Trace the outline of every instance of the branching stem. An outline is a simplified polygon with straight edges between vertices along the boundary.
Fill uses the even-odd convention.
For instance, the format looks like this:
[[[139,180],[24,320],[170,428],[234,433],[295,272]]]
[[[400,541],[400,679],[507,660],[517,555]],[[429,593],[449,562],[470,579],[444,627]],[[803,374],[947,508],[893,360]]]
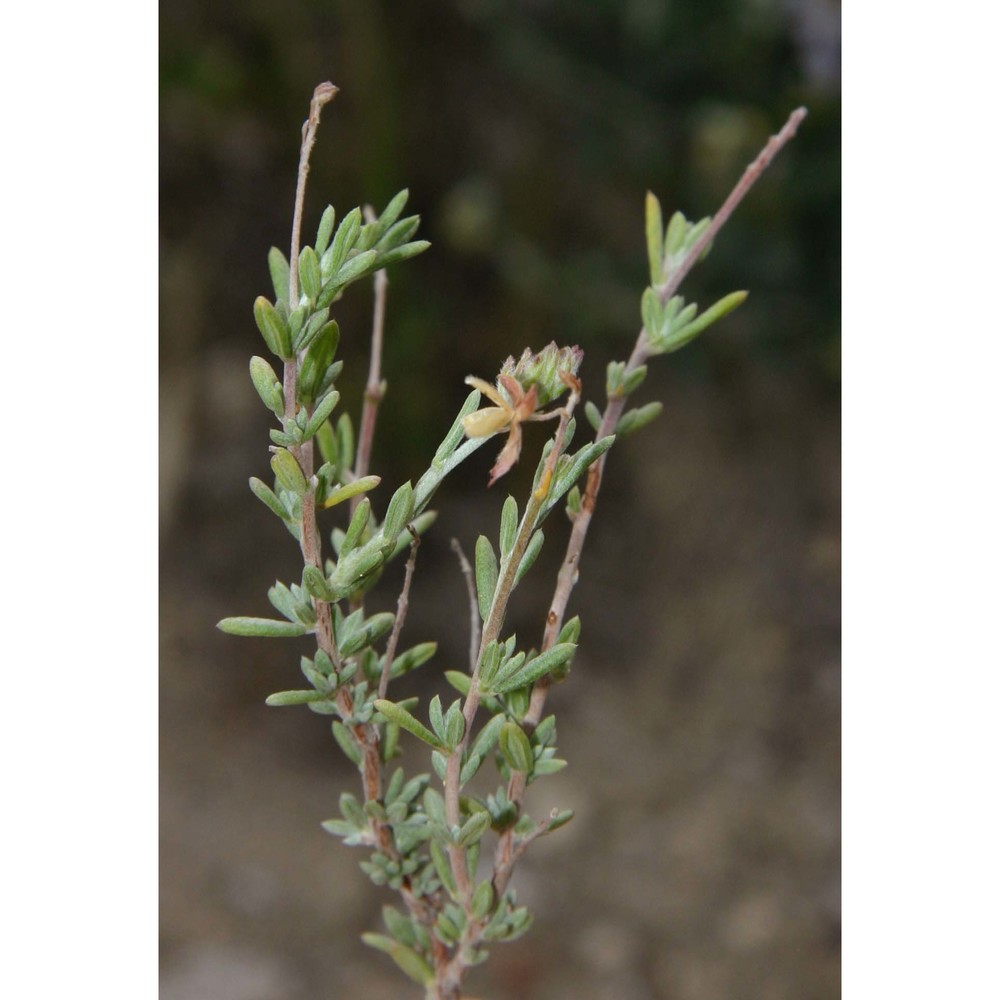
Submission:
[[[541,651],[552,648],[562,628],[569,599],[579,575],[579,563],[601,486],[607,451],[590,466],[580,511],[576,514],[543,632]],[[657,290],[663,303],[671,298],[694,265],[756,181],[769,166],[774,157],[793,136],[806,113],[806,108],[799,108],[792,113],[780,131],[770,139],[736,184],[706,230],[680,264]],[[501,835],[495,851],[493,883],[496,895],[500,897],[508,884],[516,861],[513,828]],[[530,733],[541,721],[551,680],[547,677],[535,682],[528,710],[523,720],[523,728]],[[608,399],[595,441],[614,433],[627,401],[627,396],[620,395]],[[645,329],[641,329],[625,369],[627,375],[648,361],[649,349]],[[508,784],[508,799],[520,809],[526,786],[526,775],[515,771]]]

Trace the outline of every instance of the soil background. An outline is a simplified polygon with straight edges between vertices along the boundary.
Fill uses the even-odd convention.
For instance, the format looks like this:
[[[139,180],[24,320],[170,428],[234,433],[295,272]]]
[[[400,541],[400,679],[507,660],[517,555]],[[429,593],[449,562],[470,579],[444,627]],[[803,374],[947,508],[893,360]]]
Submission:
[[[607,361],[627,356],[637,331],[645,268],[642,208],[647,187],[691,217],[712,213],[746,164],[798,103],[811,109],[799,137],[756,188],[685,290],[702,304],[737,287],[752,291],[746,305],[681,353],[655,360],[637,401],[664,400],[659,420],[614,450],[570,610],[583,618],[582,644],[569,679],[551,695],[567,770],[535,787],[529,808],[573,807],[577,819],[527,854],[514,883],[537,917],[527,937],[496,949],[469,981],[470,994],[492,1000],[832,1000],[839,995],[839,796],[840,772],[839,5],[818,0],[569,2],[173,2],[161,12],[161,1000],[376,1000],[415,995],[388,960],[359,943],[392,894],[373,889],[356,864],[362,858],[319,828],[354,779],[321,717],[302,709],[266,709],[266,694],[299,684],[294,644],[223,637],[213,625],[227,614],[268,614],[267,586],[297,574],[297,546],[245,487],[249,475],[267,475],[267,417],[246,374],[249,355],[262,352],[250,308],[267,291],[266,249],[287,242],[301,122],[314,84],[331,78],[342,90],[326,112],[314,156],[304,231],[313,232],[323,205],[383,204],[405,185],[432,250],[390,272],[385,372],[389,389],[379,419],[374,464],[386,483],[373,497],[383,505],[396,484],[420,474],[465,394],[464,375],[492,376],[505,356],[555,340],[584,347],[584,390],[600,401]],[[448,543],[455,535],[471,553],[478,533],[494,534],[505,492],[524,495],[526,468],[487,493],[492,442],[449,479],[435,499],[440,519],[421,547],[404,642],[438,639],[439,656],[406,684],[404,694],[444,694],[443,670],[463,663],[467,646],[465,588]],[[339,302],[343,404],[357,417],[366,363],[372,298],[366,282]],[[519,590],[510,621],[521,636],[538,635],[567,532],[553,520],[542,556]],[[371,607],[394,608],[402,567],[386,575]],[[526,455],[544,439],[528,428]]]

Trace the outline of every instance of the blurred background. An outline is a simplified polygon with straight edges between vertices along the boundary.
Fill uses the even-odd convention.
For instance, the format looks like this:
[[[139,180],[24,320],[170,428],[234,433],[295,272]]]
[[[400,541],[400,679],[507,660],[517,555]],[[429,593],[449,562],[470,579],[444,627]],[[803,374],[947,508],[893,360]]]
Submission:
[[[799,134],[744,203],[684,292],[702,304],[738,287],[752,291],[746,305],[679,354],[655,360],[636,401],[664,400],[661,418],[614,450],[570,611],[583,617],[583,640],[570,678],[551,695],[568,769],[534,789],[532,812],[570,806],[578,818],[527,854],[514,884],[537,915],[532,931],[471,974],[469,994],[492,1000],[734,1000],[827,1000],[839,996],[839,65],[839,4],[830,0],[386,0],[176,1],[161,7],[161,967],[163,1000],[372,1000],[416,995],[386,958],[359,943],[392,895],[374,889],[356,865],[362,856],[320,830],[353,779],[322,718],[303,709],[266,709],[266,694],[299,684],[294,644],[223,637],[213,626],[225,614],[268,614],[266,587],[300,572],[296,545],[245,487],[248,476],[267,474],[267,417],[246,374],[249,355],[262,352],[250,306],[269,287],[266,250],[287,245],[301,126],[314,85],[330,78],[342,91],[326,110],[312,162],[305,228],[310,240],[323,206],[383,205],[405,185],[432,250],[390,271],[385,370],[389,390],[379,416],[374,465],[387,484],[372,496],[378,508],[400,481],[419,476],[465,394],[464,375],[492,378],[505,356],[555,340],[584,347],[584,391],[601,402],[606,362],[627,357],[637,332],[646,270],[642,212],[646,189],[693,218],[713,213],[754,154],[799,103],[811,110]],[[438,523],[421,547],[404,642],[439,639],[439,655],[400,695],[444,693],[442,670],[463,664],[467,643],[464,583],[448,544],[455,535],[470,553],[480,532],[493,535],[507,489],[522,497],[533,459],[488,493],[484,482],[500,442],[483,447],[437,494]],[[340,304],[343,404],[357,417],[367,360],[372,290],[362,282]],[[553,515],[542,556],[519,590],[509,623],[524,637],[538,637],[566,534]],[[402,567],[385,576],[371,608],[394,608]],[[544,439],[528,428],[526,455]]]

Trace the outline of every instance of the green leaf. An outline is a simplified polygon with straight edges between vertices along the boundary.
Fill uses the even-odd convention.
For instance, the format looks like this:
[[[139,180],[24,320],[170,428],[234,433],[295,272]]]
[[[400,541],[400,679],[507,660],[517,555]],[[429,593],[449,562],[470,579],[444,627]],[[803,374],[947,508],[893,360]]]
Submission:
[[[483,621],[487,620],[498,581],[499,570],[495,554],[488,538],[481,534],[476,542],[475,557],[475,571],[479,609]]]
[[[462,826],[457,839],[460,846],[466,847],[479,841],[491,825],[491,817],[488,811],[475,812]]]
[[[390,674],[391,678],[395,679],[420,667],[430,660],[437,651],[437,643],[432,641],[420,643],[401,653],[394,658]]]
[[[331,492],[323,502],[323,508],[330,508],[354,496],[368,491],[378,486],[381,481],[381,477],[372,475],[360,478],[346,484]]]
[[[314,249],[307,245],[301,251],[299,257],[299,276],[301,289],[309,300],[316,300],[322,288],[319,260]]]
[[[356,207],[345,216],[338,227],[331,246],[327,252],[329,254],[328,265],[330,274],[334,275],[338,272],[357,239],[361,224],[361,209]]]
[[[289,361],[293,356],[291,331],[286,321],[282,318],[269,300],[263,296],[259,296],[254,302],[254,316],[260,331],[271,352],[284,359]]]
[[[352,552],[361,543],[364,532],[370,518],[371,502],[368,497],[364,497],[358,504],[353,514],[339,551],[342,558]]]
[[[362,752],[349,728],[343,723],[335,719],[332,723],[332,732],[336,741],[344,753],[356,766],[360,766],[362,762]]]
[[[532,683],[549,672],[561,666],[571,659],[576,649],[575,643],[559,643],[526,663],[509,675],[504,675],[503,669],[492,679],[490,686],[495,693],[504,694]]]
[[[308,630],[302,624],[292,622],[251,617],[230,617],[220,621],[216,626],[222,631],[228,634],[255,637],[292,637],[304,635]]]
[[[659,201],[652,192],[647,192],[645,207],[645,223],[647,247],[651,284],[656,285],[663,281],[664,233],[661,208]]]
[[[312,597],[318,600],[329,603],[336,599],[335,594],[330,590],[325,576],[320,569],[312,565],[306,565],[303,571],[303,584]]]
[[[508,495],[502,509],[501,516],[499,540],[500,554],[502,560],[506,560],[513,548],[516,538],[518,523],[518,507],[517,502],[513,496]]]
[[[376,239],[380,238],[385,233],[394,225],[399,218],[407,202],[409,194],[408,189],[403,189],[394,196],[378,218],[376,228]]]
[[[609,449],[616,439],[613,434],[591,443],[583,448],[571,458],[565,470],[558,472],[543,504],[539,519],[544,518],[551,509],[589,467],[594,462]]]
[[[416,233],[420,223],[420,215],[415,215],[401,220],[390,227],[377,240],[376,247],[382,255],[408,241]]]
[[[374,703],[375,709],[383,715],[385,719],[396,724],[433,748],[440,751],[446,750],[445,744],[405,709],[393,702],[383,699],[376,699]]]
[[[599,408],[592,401],[587,400],[584,406],[585,416],[595,432],[599,432],[603,417]]]
[[[574,811],[570,809],[562,810],[553,809],[551,814],[547,832],[552,832],[567,824],[574,818]]]
[[[485,880],[478,885],[472,897],[471,906],[472,916],[477,920],[481,920],[485,918],[492,908],[494,897],[494,893],[492,885],[489,880]]]
[[[515,586],[519,583],[524,576],[531,568],[541,550],[545,539],[544,532],[540,529],[536,529],[529,541],[521,561],[515,573]]]
[[[328,697],[328,693],[321,692],[313,689],[307,690],[291,690],[274,693],[266,698],[265,704],[272,707],[278,707],[304,704],[324,700]]]
[[[362,940],[370,946],[388,954],[402,971],[411,979],[422,985],[427,986],[434,980],[434,974],[433,969],[411,948],[386,936],[370,932],[366,932],[361,935]]]
[[[465,725],[460,700],[455,700],[450,707],[444,720],[444,727],[443,736],[448,746],[453,749],[458,746],[464,733]]]
[[[268,253],[268,265],[276,300],[283,300],[287,303],[288,299],[290,270],[289,263],[281,250],[273,246]]]
[[[462,441],[464,437],[463,419],[478,408],[481,396],[478,390],[474,390],[466,398],[454,422],[434,455],[432,465],[439,466],[447,460]]]
[[[272,489],[257,477],[250,477],[249,486],[254,495],[278,517],[287,522],[291,520],[291,516]]]
[[[331,390],[317,404],[315,409],[307,422],[303,432],[303,441],[307,441],[313,437],[325,423],[332,413],[340,399],[340,393],[336,390]]]
[[[677,210],[672,215],[667,227],[665,238],[665,253],[670,257],[676,256],[683,247],[688,229],[688,224],[684,214]]]
[[[431,246],[430,241],[422,240],[403,244],[380,255],[378,259],[378,268],[384,268],[396,263],[413,257],[423,252]]]
[[[516,723],[507,721],[502,727],[499,734],[499,747],[502,755],[512,770],[530,774],[534,764],[534,758],[529,740],[523,731]]]
[[[449,684],[463,696],[467,696],[471,688],[471,677],[464,672],[451,670],[445,671],[445,677]]]
[[[256,356],[251,358],[249,367],[252,381],[257,392],[263,402],[279,419],[283,417],[283,399],[281,389],[281,383],[270,364],[263,358]]]
[[[315,244],[315,251],[321,258],[327,248],[330,238],[332,234],[336,215],[333,205],[328,205],[321,218],[317,233]]]
[[[577,644],[581,633],[581,622],[578,614],[564,624],[557,638],[557,643],[570,643]]]
[[[342,287],[368,273],[374,266],[378,255],[376,250],[368,250],[358,254],[343,265],[332,280],[337,285]]]
[[[414,492],[411,482],[406,482],[395,491],[388,506],[383,525],[383,532],[386,538],[394,541],[405,528],[414,511]]]
[[[447,855],[441,844],[433,839],[430,844],[430,851],[435,870],[442,884],[454,900],[458,898],[458,891]]]
[[[448,744],[445,733],[444,717],[440,697],[439,695],[435,695],[431,700],[428,707],[429,713],[429,718],[434,731],[440,738],[443,743]]]
[[[271,466],[279,483],[286,489],[300,496],[305,495],[308,491],[309,487],[304,475],[298,463],[292,454],[286,448],[276,448],[271,459]]]
[[[656,345],[660,353],[670,353],[679,349],[688,343],[709,326],[737,308],[747,297],[748,293],[744,291],[738,291],[727,295],[686,325],[680,326],[672,330],[669,336],[663,339],[662,343]]]
[[[620,419],[616,428],[616,435],[622,439],[652,422],[663,411],[662,403],[655,401],[625,413]]]
[[[341,470],[349,470],[353,468],[354,458],[354,434],[353,425],[349,414],[344,412],[338,420],[336,427],[337,446],[339,458],[339,466]]]
[[[475,738],[469,750],[470,756],[477,755],[484,757],[489,753],[497,741],[501,729],[505,721],[505,717],[502,713],[492,717]]]

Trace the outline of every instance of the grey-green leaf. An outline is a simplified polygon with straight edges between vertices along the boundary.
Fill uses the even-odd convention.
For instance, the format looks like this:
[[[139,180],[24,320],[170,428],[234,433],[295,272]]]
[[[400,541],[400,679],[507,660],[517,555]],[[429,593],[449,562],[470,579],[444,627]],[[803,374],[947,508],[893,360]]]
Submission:
[[[229,634],[254,637],[291,637],[300,636],[306,633],[307,629],[301,624],[292,622],[252,617],[229,617],[220,621],[217,626],[222,631]]]
[[[496,557],[489,539],[480,534],[476,544],[475,555],[475,571],[479,609],[481,617],[485,621],[488,616],[498,581],[499,571]]]
[[[442,751],[446,750],[445,744],[405,709],[393,702],[383,699],[377,699],[374,704],[375,708],[389,721],[395,723],[435,749]]]

